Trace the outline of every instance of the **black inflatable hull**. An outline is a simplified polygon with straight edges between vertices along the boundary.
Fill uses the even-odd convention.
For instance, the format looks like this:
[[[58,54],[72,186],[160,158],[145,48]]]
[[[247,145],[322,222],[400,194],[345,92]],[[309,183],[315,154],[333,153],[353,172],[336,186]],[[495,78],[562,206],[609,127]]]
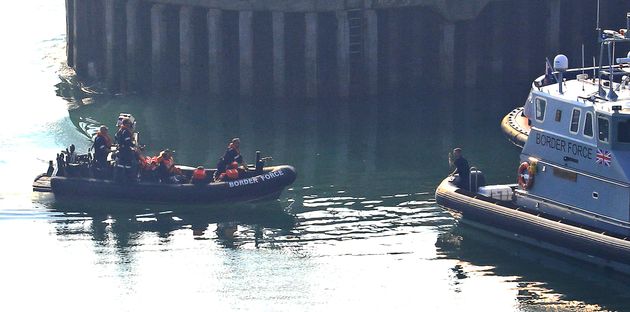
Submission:
[[[204,203],[246,201],[265,199],[278,198],[281,192],[296,179],[296,171],[292,166],[282,165],[284,166],[268,167],[260,174],[245,178],[227,182],[211,183],[203,185],[181,184],[143,183],[119,183],[107,180],[80,178],[54,177],[50,178],[50,187],[55,196],[100,197],[112,199],[122,199],[138,201],[156,202],[191,203]]]
[[[459,216],[462,222],[502,236],[521,241],[556,252],[617,270],[630,275],[630,242],[624,238],[614,237],[580,227],[541,217],[521,210],[506,203],[501,203],[490,198],[458,189],[454,184],[445,179],[437,188],[435,196],[438,204],[449,209]]]

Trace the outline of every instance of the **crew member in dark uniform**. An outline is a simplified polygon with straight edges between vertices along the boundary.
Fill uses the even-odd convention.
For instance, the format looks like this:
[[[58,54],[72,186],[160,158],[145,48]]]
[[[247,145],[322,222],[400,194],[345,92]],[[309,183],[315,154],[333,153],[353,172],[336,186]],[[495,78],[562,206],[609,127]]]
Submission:
[[[214,174],[214,178],[215,180],[219,179],[220,174],[225,172],[227,166],[233,162],[237,162],[239,164],[243,164],[243,159],[240,153],[240,138],[233,138],[229,144],[227,149],[224,155],[217,164],[217,169]]]
[[[469,190],[469,183],[470,167],[468,162],[462,155],[462,148],[455,148],[452,155],[454,159],[449,159],[455,168],[455,170],[450,174],[453,176],[456,174],[458,174],[454,182],[458,187],[463,188]]]
[[[128,119],[124,119],[120,127],[115,136],[116,143],[118,144],[117,166],[117,170],[119,173],[124,175],[124,177],[129,178],[134,171],[132,167],[135,156],[134,150],[135,145],[133,141],[132,122]]]
[[[107,163],[107,158],[111,150],[111,139],[108,134],[108,128],[104,125],[100,127],[100,128],[96,135],[93,146],[94,150],[94,158],[97,168],[101,169],[106,167]]]

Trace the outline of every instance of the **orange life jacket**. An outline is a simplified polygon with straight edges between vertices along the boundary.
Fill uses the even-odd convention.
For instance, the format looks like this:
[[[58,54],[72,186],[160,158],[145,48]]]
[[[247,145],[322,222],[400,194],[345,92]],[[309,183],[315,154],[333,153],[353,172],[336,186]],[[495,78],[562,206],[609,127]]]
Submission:
[[[238,179],[238,174],[239,176],[238,169],[236,169],[230,168],[232,169],[227,169],[225,173],[228,179],[234,180]]]
[[[204,169],[195,169],[193,172],[192,176],[192,180],[201,181],[205,179],[206,179],[206,173]]]

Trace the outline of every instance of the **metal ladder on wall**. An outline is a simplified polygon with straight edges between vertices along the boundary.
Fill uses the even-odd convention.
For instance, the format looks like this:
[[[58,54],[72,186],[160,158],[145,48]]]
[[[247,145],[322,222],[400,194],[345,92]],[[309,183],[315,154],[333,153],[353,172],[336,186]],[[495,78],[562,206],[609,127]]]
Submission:
[[[364,42],[364,9],[351,9],[347,11],[349,27],[349,51],[350,71],[355,73],[362,70],[363,66]],[[351,78],[351,84],[359,82]],[[351,77],[353,76],[358,77],[352,74]]]
[[[356,57],[360,58],[363,53],[363,9],[352,9],[347,11],[348,16],[349,28],[349,46],[351,58]]]

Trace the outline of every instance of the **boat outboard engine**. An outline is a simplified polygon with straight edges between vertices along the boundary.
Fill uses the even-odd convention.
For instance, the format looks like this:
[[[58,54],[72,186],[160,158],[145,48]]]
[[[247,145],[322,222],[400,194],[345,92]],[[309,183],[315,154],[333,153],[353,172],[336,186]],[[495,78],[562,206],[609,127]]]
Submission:
[[[479,187],[485,186],[486,185],[485,176],[482,171],[481,171],[474,167],[471,167],[469,176],[470,182],[469,180],[470,191],[475,193],[478,191]]]
[[[129,119],[131,122],[134,129],[136,128],[136,123],[135,119],[133,115],[128,113],[120,113],[117,120],[116,126],[119,127],[123,124],[122,123],[123,119]]]

